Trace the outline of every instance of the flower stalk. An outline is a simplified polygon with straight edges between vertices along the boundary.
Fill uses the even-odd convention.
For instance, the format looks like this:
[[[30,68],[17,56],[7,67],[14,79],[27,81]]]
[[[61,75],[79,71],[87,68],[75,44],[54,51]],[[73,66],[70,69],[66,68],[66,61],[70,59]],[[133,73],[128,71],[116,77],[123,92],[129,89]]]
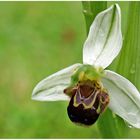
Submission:
[[[97,1],[99,2],[95,1],[82,1],[83,11],[83,13],[85,17],[86,26],[87,34],[88,34],[90,26],[92,23],[97,14],[106,9],[107,7],[107,2],[105,1]]]

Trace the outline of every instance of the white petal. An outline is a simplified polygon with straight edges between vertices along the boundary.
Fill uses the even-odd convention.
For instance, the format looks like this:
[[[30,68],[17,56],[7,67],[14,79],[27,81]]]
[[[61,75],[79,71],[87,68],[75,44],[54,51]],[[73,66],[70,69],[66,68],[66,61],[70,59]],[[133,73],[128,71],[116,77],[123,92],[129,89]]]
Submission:
[[[103,82],[102,80],[104,86],[108,91],[110,98],[109,108],[116,114],[123,118],[124,120],[134,127],[139,128],[140,128],[140,94],[136,87],[128,80],[120,75],[114,72],[107,70],[106,71],[106,78],[103,78]]]
[[[75,64],[73,65],[68,67],[53,74],[43,80],[37,84],[37,85],[34,89],[32,95],[32,99],[35,100],[44,101],[48,101],[65,100],[69,100],[69,97],[63,93],[63,90],[67,87],[69,86],[70,82],[71,76],[75,70],[77,68],[82,64]]]
[[[86,41],[85,42],[83,50],[83,63],[86,64],[90,64],[96,66],[100,66],[104,68],[111,64],[111,63],[118,54],[120,52],[122,45],[121,23],[121,15],[119,5],[115,4],[106,10],[98,14],[95,19],[90,28],[89,34]]]

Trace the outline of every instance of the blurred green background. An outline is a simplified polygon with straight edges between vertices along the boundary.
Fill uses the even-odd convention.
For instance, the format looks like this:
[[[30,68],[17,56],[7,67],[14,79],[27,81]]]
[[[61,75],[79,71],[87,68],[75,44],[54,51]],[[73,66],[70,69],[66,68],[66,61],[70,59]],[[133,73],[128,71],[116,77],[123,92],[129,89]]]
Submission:
[[[78,62],[82,62],[82,49],[86,36],[85,20],[82,11],[82,6],[81,2],[0,2],[0,138],[100,138],[102,137],[98,129],[96,124],[88,128],[75,125],[68,118],[66,109],[69,102],[39,102],[31,100],[31,94],[34,87],[38,82],[47,76],[65,67]],[[127,22],[127,7],[127,2],[119,2],[124,11],[122,14],[123,19],[122,24],[123,32],[125,32],[125,22]],[[127,137],[132,138],[140,138],[140,131],[132,127]]]

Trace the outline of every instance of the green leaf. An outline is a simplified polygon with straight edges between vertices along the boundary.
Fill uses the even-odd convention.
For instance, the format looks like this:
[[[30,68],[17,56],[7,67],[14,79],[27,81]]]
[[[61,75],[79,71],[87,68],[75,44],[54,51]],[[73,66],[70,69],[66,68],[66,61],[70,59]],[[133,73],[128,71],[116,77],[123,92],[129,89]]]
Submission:
[[[129,12],[128,23],[126,33],[124,37],[123,48],[121,52],[121,57],[120,55],[119,63],[117,68],[117,72],[118,72],[122,75],[127,78],[140,90],[140,2],[131,2],[129,8]]]

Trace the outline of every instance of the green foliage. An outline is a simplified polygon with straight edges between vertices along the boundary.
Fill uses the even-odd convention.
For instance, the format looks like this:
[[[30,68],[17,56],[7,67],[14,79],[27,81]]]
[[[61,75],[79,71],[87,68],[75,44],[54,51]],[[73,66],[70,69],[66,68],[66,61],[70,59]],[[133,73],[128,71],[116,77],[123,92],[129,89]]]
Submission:
[[[140,42],[140,7],[140,2],[131,2],[129,6],[129,14],[128,23],[126,29],[126,33],[124,35],[124,43],[122,51],[119,62],[121,62],[120,63],[117,69],[119,73],[120,73],[126,77],[140,90],[140,81],[139,83],[140,77]]]

